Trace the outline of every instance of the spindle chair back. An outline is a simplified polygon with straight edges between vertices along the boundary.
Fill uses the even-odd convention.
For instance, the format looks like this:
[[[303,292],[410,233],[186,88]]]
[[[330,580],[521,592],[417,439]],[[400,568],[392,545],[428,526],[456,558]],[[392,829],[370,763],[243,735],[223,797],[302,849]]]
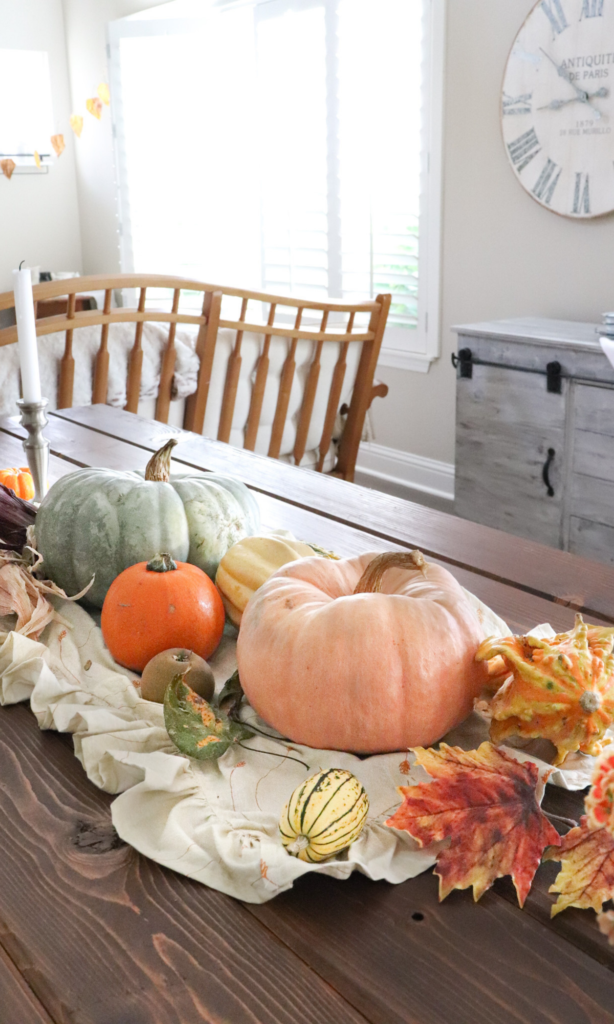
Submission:
[[[373,380],[391,300],[389,293],[367,302],[316,301],[219,286],[173,276],[124,274],[110,276],[96,275],[42,283],[33,287],[34,301],[67,298],[66,314],[36,318],[37,336],[65,331],[65,345],[59,373],[58,409],[72,406],[75,365],[72,339],[76,328],[100,325],[101,333],[92,386],[92,403],[106,402],[109,367],[109,327],[116,323],[135,323],[135,334],[128,365],[126,410],[137,412],[143,360],[143,324],[149,322],[169,325],[154,413],[157,421],[168,422],[175,362],[175,338],[177,325],[198,325],[196,350],[200,363],[196,389],[185,401],[183,427],[202,434],[208,402],[213,363],[219,332],[225,328],[233,332],[233,342],[227,365],[216,438],[226,442],[230,439],[242,361],[242,347],[245,334],[261,336],[259,354],[252,379],[251,395],[244,431],[244,449],[255,449],[270,364],[271,345],[274,339],[287,339],[287,349],[282,367],[267,455],[278,458],[297,365],[297,344],[311,342],[312,355],[306,375],[292,453],[297,465],[304,456],[318,387],[324,346],[334,342],[339,349],[330,384],[315,469],[322,471],[332,438],[346,376],[349,346],[362,345],[333,473],[352,481],[366,413],[374,396],[387,394],[386,385],[374,385]],[[77,293],[104,292],[103,309],[77,311],[74,307]],[[0,348],[18,341],[15,325],[0,330]],[[113,305],[113,292],[137,297],[134,306]],[[12,291],[0,295],[0,311],[15,305]],[[172,295],[164,301],[159,297],[161,290]]]

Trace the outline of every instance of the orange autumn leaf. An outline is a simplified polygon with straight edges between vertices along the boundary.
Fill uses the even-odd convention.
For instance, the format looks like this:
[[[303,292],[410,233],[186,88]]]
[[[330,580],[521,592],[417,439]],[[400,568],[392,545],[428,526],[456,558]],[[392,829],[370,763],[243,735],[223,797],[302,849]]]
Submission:
[[[548,739],[558,748],[554,765],[561,765],[569,752],[580,751],[594,756],[601,752],[606,730],[614,721],[614,627],[602,627],[586,624],[578,613],[573,630],[547,639],[540,639],[530,636],[512,636],[500,639],[490,638],[483,642],[475,656],[478,660],[503,659],[509,678],[504,682],[505,673],[498,672],[502,684],[492,699],[490,706],[492,714],[490,737],[497,745],[511,736]]]
[[[97,119],[100,120],[103,110],[103,104],[101,99],[97,96],[86,100],[86,108],[89,113]]]
[[[434,779],[432,783],[398,788],[405,801],[386,824],[397,829],[405,830],[423,846],[448,839],[448,846],[439,852],[435,872],[440,877],[439,898],[444,899],[452,889],[473,887],[474,899],[478,900],[499,876],[512,875],[520,906],[524,903],[545,847],[560,842],[559,835],[540,809],[536,796],[539,775],[537,767],[531,762],[522,763],[485,741],[477,750],[467,751],[441,743],[439,750],[415,748],[416,763],[422,765]]]
[[[606,827],[592,828],[587,816],[583,816],[578,827],[572,829],[563,837],[558,847],[548,849],[544,855],[544,860],[560,860],[563,865],[549,891],[560,894],[551,911],[552,918],[571,905],[583,909],[592,908],[597,912],[601,911],[603,903],[614,898],[614,836]]]
[[[63,134],[57,134],[52,136],[50,140],[53,148],[55,152],[58,157],[62,154],[65,148],[65,143]]]
[[[11,158],[7,158],[0,160],[0,167],[4,175],[10,180],[16,166],[16,164]]]
[[[42,162],[39,154],[37,150],[35,150],[33,155],[36,166],[40,169],[42,166]]]
[[[82,131],[84,123],[82,115],[72,114],[69,120],[71,128],[76,136],[80,138]]]
[[[101,82],[98,87],[97,92],[99,98],[106,106],[110,106],[110,93],[108,85],[104,82]]]

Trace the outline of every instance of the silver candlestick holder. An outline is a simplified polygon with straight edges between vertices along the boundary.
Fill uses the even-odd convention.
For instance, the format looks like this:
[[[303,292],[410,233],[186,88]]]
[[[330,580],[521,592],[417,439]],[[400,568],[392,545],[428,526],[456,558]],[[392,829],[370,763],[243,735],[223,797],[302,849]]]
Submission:
[[[42,399],[36,402],[16,401],[21,413],[21,423],[28,433],[28,437],[23,442],[28,464],[32,477],[35,490],[34,502],[40,504],[46,494],[48,485],[48,473],[50,444],[44,437],[42,431],[48,421],[46,415],[47,399]]]

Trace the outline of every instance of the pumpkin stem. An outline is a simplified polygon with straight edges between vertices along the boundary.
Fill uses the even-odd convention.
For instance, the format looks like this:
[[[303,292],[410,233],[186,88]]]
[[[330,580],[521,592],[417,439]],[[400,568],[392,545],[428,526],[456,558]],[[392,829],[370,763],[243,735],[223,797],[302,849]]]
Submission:
[[[157,555],[148,562],[146,566],[147,571],[152,571],[160,573],[163,573],[177,569],[177,564],[172,557],[170,553],[166,552]]]
[[[155,481],[168,483],[170,478],[170,462],[172,449],[176,446],[178,442],[176,438],[170,438],[151,458],[146,466],[145,477],[145,481]]]
[[[387,552],[377,556],[371,561],[363,573],[353,593],[357,594],[364,593],[380,593],[383,576],[387,569],[396,567],[410,569],[418,569],[424,571],[426,564],[424,557],[420,551],[414,550],[410,552]]]
[[[290,844],[286,848],[289,853],[296,856],[303,850],[309,846],[309,838],[306,836],[301,834]]]

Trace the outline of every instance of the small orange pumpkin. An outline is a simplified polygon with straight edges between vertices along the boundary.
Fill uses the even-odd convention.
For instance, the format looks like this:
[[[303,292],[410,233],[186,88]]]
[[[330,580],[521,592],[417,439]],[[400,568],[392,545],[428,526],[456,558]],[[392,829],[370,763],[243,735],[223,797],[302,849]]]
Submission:
[[[141,562],[129,567],[117,576],[107,592],[102,609],[101,626],[103,637],[111,654],[118,663],[141,673],[153,656],[170,648],[183,647],[193,651],[206,660],[217,649],[223,633],[225,614],[221,597],[209,577],[195,565],[174,560],[165,552],[148,562]]]
[[[18,468],[7,468],[0,470],[0,482],[12,490],[19,497],[25,500],[31,500],[34,496],[35,490],[30,470],[26,467]]]

